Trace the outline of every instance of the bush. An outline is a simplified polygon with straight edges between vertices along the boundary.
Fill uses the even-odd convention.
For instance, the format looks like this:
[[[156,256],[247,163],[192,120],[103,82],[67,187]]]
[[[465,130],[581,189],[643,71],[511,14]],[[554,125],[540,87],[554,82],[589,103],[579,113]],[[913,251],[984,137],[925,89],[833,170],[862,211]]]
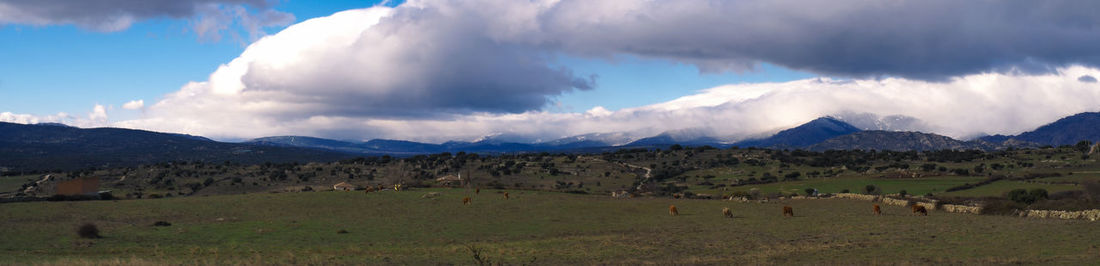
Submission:
[[[166,221],[158,221],[154,223],[153,226],[163,227],[164,226],[171,226],[171,223]]]
[[[866,193],[867,194],[872,194],[876,192],[877,191],[877,187],[874,185],[866,185],[864,189],[864,190]]]
[[[905,190],[900,190],[899,193],[900,196],[905,197],[907,195],[907,191]]]
[[[78,227],[77,232],[78,236],[82,238],[93,239],[101,238],[99,229],[94,224],[90,223],[86,223]]]
[[[850,193],[850,190],[848,189],[843,189],[839,192],[842,193]]]
[[[811,188],[807,188],[803,191],[805,191],[807,196],[814,196],[814,195],[817,190],[818,189]]]
[[[1033,197],[1037,200],[1041,200],[1048,199],[1048,192],[1044,189],[1040,188],[1036,188],[1029,191],[1029,195]]]
[[[1044,189],[1038,188],[1030,191],[1023,189],[1016,189],[1011,191],[1007,193],[1005,197],[1014,202],[1029,205],[1048,198],[1048,192]]]

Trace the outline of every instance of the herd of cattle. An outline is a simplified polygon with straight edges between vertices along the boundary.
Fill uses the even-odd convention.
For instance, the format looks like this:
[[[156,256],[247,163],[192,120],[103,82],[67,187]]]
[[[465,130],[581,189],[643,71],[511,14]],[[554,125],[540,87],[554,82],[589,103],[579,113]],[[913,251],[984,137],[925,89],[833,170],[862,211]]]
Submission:
[[[927,216],[928,212],[927,208],[918,204],[914,204],[910,206],[913,214],[918,215]],[[793,208],[790,206],[783,206],[782,211],[784,217],[794,217]],[[675,205],[669,205],[669,214],[673,216],[679,216],[679,211]],[[734,217],[730,208],[726,207],[722,209],[723,216],[730,218]],[[881,215],[882,211],[880,205],[874,203],[873,208],[873,215]],[[468,205],[472,204],[472,197],[465,197],[461,200],[463,205]],[[399,191],[403,189],[400,184],[394,184],[394,191]],[[503,195],[504,199],[509,199],[509,192],[504,191],[499,192]],[[370,193],[376,189],[372,187],[367,187],[365,192]],[[383,190],[384,186],[380,185],[376,188],[379,191]],[[480,194],[480,188],[477,188],[474,193],[476,194]]]

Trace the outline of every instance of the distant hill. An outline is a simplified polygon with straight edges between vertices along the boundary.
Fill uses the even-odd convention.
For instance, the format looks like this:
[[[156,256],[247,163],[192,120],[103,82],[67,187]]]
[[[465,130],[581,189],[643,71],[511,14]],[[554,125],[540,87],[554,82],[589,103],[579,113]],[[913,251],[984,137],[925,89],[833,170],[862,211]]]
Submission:
[[[862,131],[860,129],[842,121],[828,117],[823,117],[811,121],[794,128],[781,131],[770,137],[762,139],[745,141],[739,142],[733,145],[743,147],[787,148],[803,148],[836,137]]]
[[[658,147],[669,146],[675,144],[691,146],[706,146],[721,147],[726,146],[719,140],[711,137],[701,136],[688,139],[678,139],[668,134],[661,134],[656,136],[639,139],[624,145],[624,147]]]
[[[1012,138],[1017,140],[1055,146],[1066,145],[1072,145],[1084,140],[1089,140],[1093,142],[1100,141],[1100,112],[1086,112],[1063,118],[1049,124],[1040,127],[1032,131],[1023,133]]]
[[[920,151],[951,149],[955,150],[978,149],[991,149],[977,142],[966,142],[940,135],[916,132],[874,131],[863,131],[832,138],[811,146],[807,149],[816,151],[833,150],[849,150],[853,149],[866,150]]]
[[[115,128],[98,128],[86,129],[54,125],[29,125],[0,122],[0,170],[15,171],[58,170],[69,170],[93,167],[124,167],[171,161],[203,161],[216,162],[229,161],[245,163],[328,161],[354,157],[350,154],[310,149],[239,144],[216,142],[205,138],[186,135]]]

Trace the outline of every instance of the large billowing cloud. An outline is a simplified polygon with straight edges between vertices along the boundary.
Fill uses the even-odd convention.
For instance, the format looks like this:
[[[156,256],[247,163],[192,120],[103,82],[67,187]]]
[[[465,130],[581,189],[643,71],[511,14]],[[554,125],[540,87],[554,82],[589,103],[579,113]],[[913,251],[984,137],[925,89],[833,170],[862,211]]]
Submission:
[[[475,113],[451,116],[444,119],[413,119],[318,115],[306,118],[281,120],[274,116],[252,116],[244,106],[225,109],[223,115],[190,116],[185,113],[121,122],[123,126],[187,132],[210,136],[245,138],[274,135],[298,134],[348,139],[390,138],[434,142],[475,139],[482,136],[497,134],[525,136],[528,140],[547,141],[563,137],[592,133],[624,133],[627,138],[640,138],[667,132],[680,133],[685,138],[703,135],[730,141],[762,136],[824,116],[835,115],[844,116],[878,114],[874,119],[901,120],[902,129],[932,132],[965,139],[988,134],[1017,134],[1075,113],[1100,110],[1100,84],[1077,81],[1080,75],[1100,75],[1100,69],[1076,66],[1045,74],[1009,74],[989,73],[961,76],[942,83],[900,78],[840,80],[822,78],[776,83],[741,84],[721,86],[663,103],[614,111],[597,107],[583,113],[556,113],[533,111],[514,114]]]
[[[705,70],[715,71],[745,69],[758,62],[767,62],[796,69],[831,75],[862,77],[885,75],[931,80],[942,80],[957,75],[1006,70],[1043,71],[1070,64],[1100,65],[1100,26],[1100,1],[1010,1],[990,0],[966,1],[934,0],[869,1],[855,0],[821,1],[783,0],[755,1],[696,0],[674,1],[601,1],[563,0],[539,12],[537,22],[541,38],[535,41],[558,46],[565,50],[605,56],[621,52],[693,63]]]
[[[287,25],[295,20],[293,15],[271,9],[274,1],[268,0],[75,0],[0,0],[0,24],[58,25],[69,24],[92,30],[110,32],[123,30],[128,28],[137,21],[161,17],[191,19],[195,19],[193,30],[203,38],[215,40],[235,21],[252,35],[258,35],[263,27]]]
[[[299,23],[251,44],[241,56],[220,67],[205,81],[193,82],[148,107],[142,119],[118,122],[123,126],[232,138],[293,134],[352,139],[389,138],[434,141],[468,138],[495,133],[509,133],[545,139],[596,132],[625,132],[640,137],[670,131],[735,139],[764,134],[824,115],[866,113],[914,117],[934,132],[962,138],[983,133],[1016,133],[1075,112],[1096,110],[1097,83],[1077,81],[1079,76],[1096,76],[1100,55],[1100,16],[1095,15],[1100,4],[1087,1],[785,1],[741,1],[543,0],[521,1],[489,0],[419,0],[400,5],[347,11]],[[828,79],[724,86],[666,103],[614,111],[599,108],[583,113],[549,113],[541,111],[553,95],[594,88],[595,78],[555,64],[554,55],[605,58],[628,55],[694,64],[704,71],[746,70],[761,62],[852,80]]]

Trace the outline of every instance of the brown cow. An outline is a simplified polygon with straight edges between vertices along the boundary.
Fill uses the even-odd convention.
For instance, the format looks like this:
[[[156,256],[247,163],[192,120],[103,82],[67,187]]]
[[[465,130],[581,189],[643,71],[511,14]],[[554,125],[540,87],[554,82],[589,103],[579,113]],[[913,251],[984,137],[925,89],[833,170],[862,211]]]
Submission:
[[[923,206],[918,204],[914,204],[913,206],[912,204],[912,210],[913,214],[917,214],[925,216],[929,215],[927,209]]]
[[[793,208],[789,206],[784,206],[783,209],[783,215],[786,217],[792,217],[794,216],[793,212]]]
[[[464,197],[462,201],[463,205],[468,205],[472,204],[472,201],[470,197]]]
[[[733,218],[733,215],[730,208],[726,207],[722,210],[723,215],[728,218]]]
[[[480,192],[480,188],[476,188],[475,190],[475,194],[479,194]]]
[[[508,192],[504,192],[503,195],[505,199],[509,199],[509,194]]]
[[[678,210],[675,205],[670,205],[669,210],[670,215],[675,216],[679,215]]]
[[[874,215],[881,215],[881,210],[880,205],[876,204],[874,204],[873,207],[873,211]]]

